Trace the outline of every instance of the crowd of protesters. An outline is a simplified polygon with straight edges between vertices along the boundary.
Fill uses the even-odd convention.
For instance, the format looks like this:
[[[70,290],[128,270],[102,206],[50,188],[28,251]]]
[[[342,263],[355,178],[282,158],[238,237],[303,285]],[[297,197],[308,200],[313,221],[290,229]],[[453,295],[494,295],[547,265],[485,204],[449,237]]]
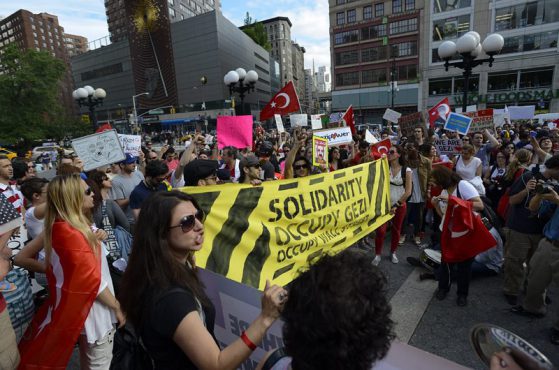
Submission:
[[[446,299],[452,280],[457,280],[457,306],[466,306],[471,275],[504,275],[503,296],[515,314],[536,317],[546,315],[548,303],[545,292],[552,281],[559,282],[559,130],[528,123],[506,124],[493,130],[463,136],[445,130],[416,127],[409,136],[390,128],[373,134],[380,140],[389,138],[391,145],[386,153],[373,152],[364,132],[354,133],[353,144],[330,148],[328,165],[313,166],[312,132],[303,128],[279,134],[274,130],[255,129],[252,148],[226,147],[218,151],[216,139],[196,133],[183,137],[186,149],[179,151],[172,146],[174,137],[164,136],[163,146],[156,151],[148,138],[137,157],[127,154],[123,161],[84,173],[82,160],[74,154],[59,156],[56,176],[51,182],[36,176],[33,162],[23,158],[0,157],[0,192],[24,218],[30,242],[9,262],[29,271],[48,291],[32,321],[23,324],[19,336],[1,335],[0,345],[8,350],[0,352],[0,368],[39,368],[47,363],[65,367],[75,343],[79,343],[81,369],[108,369],[111,363],[115,328],[128,322],[138,329],[157,369],[234,369],[258,346],[274,320],[283,314],[287,354],[293,369],[314,367],[299,365],[316,359],[305,356],[304,346],[313,346],[313,340],[301,340],[298,310],[306,311],[312,298],[347,315],[356,314],[355,320],[339,330],[347,332],[371,315],[372,325],[361,337],[373,346],[370,353],[359,343],[348,339],[343,350],[316,351],[317,368],[332,368],[355,360],[355,368],[366,369],[385,355],[393,336],[383,279],[376,268],[382,261],[383,247],[390,229],[390,263],[399,264],[398,248],[407,243],[418,249],[444,250],[441,232],[451,195],[469,203],[471,212],[483,215],[494,243],[491,249],[457,262],[441,260],[434,273],[421,276],[439,279],[436,299]],[[231,182],[260,186],[263,182],[312,176],[376,160],[388,160],[390,176],[390,220],[358,243],[361,255],[342,253],[338,258],[313,265],[293,285],[288,299],[286,291],[277,285],[265,287],[261,313],[236,342],[221,350],[213,337],[214,308],[196,274],[194,252],[202,247],[204,236],[204,214],[192,196],[174,189],[186,186],[208,186]],[[310,285],[333,277],[326,268],[335,266],[340,275],[349,260],[357,270],[348,269],[346,278],[331,283],[336,292],[318,292]],[[441,155],[434,144],[437,139],[463,139],[457,154]],[[322,317],[311,309],[309,325],[315,322],[316,341],[327,341],[323,327],[336,318]],[[0,328],[11,330],[6,301],[0,293]],[[378,307],[370,310],[345,309],[344,305],[371,300]],[[549,335],[551,342],[559,346],[559,317]],[[10,252],[5,244],[15,230],[0,236],[3,256]],[[358,279],[362,287],[346,286],[346,279]],[[2,277],[10,270],[2,257]],[[332,295],[337,292],[347,297],[347,303]],[[374,277],[367,284],[364,273]],[[364,255],[371,257],[364,266]]]

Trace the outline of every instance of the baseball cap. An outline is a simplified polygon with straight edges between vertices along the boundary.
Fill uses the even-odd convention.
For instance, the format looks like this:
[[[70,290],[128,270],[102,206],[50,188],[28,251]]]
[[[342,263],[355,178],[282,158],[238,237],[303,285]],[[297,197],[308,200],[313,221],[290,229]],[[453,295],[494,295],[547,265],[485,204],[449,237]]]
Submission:
[[[137,162],[137,157],[130,155],[132,154],[127,153],[125,155],[125,159],[119,163],[122,164],[132,164]]]
[[[250,154],[245,157],[242,158],[239,163],[239,168],[241,172],[242,172],[245,167],[249,167],[254,166],[258,164],[260,164],[260,160],[254,155]]]
[[[217,170],[219,166],[218,162],[214,160],[197,159],[190,162],[185,166],[184,171],[184,178],[186,186],[196,186],[199,180],[201,180],[213,175],[216,175]]]
[[[259,150],[259,155],[271,155],[273,151],[273,147],[272,143],[268,141],[265,141],[260,145]]]

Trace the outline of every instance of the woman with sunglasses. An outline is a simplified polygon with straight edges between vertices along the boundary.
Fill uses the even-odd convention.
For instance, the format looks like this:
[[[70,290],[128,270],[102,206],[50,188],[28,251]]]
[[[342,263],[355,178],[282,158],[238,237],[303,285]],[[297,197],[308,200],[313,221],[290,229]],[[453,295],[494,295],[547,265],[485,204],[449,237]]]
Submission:
[[[278,316],[286,296],[285,290],[278,286],[266,286],[262,300],[262,312],[242,334],[240,338],[221,351],[213,335],[215,312],[214,306],[206,294],[196,272],[194,253],[203,247],[204,237],[204,214],[193,197],[180,191],[157,192],[143,203],[137,225],[132,252],[121,286],[121,302],[128,319],[135,328],[158,369],[236,369],[261,342],[269,328]]]
[[[391,225],[391,261],[395,264],[399,262],[395,252],[400,242],[401,231],[407,208],[406,203],[412,192],[412,170],[405,165],[401,147],[396,145],[391,147],[388,153],[388,158],[390,170],[390,198],[391,206],[390,213],[395,217],[390,221]],[[388,225],[388,222],[379,227],[376,231],[375,244],[375,251],[376,255],[373,262],[376,267],[381,261],[381,253]]]
[[[38,311],[19,345],[21,359],[20,369],[51,368],[65,368],[74,348],[75,342],[79,343],[81,369],[100,368],[109,368],[112,356],[112,338],[114,334],[113,323],[119,322],[123,326],[125,318],[115,297],[109,270],[102,247],[91,227],[91,223],[85,212],[93,207],[93,192],[77,173],[72,175],[55,177],[48,185],[44,238],[46,257],[46,271],[49,289],[49,297]]]

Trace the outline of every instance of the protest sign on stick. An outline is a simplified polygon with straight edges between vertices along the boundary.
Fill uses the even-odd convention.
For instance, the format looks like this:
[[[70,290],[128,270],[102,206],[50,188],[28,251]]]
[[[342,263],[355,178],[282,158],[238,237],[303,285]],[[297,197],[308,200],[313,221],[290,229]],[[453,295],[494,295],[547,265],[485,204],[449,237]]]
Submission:
[[[311,115],[311,121],[312,129],[314,130],[318,130],[322,129],[322,122],[321,115],[319,114],[317,115]]]
[[[217,128],[218,148],[222,149],[227,146],[233,146],[240,149],[252,147],[253,131],[253,117],[249,115],[245,115],[243,116],[218,116],[217,121]]]
[[[72,140],[71,144],[75,152],[82,160],[84,164],[84,171],[87,171],[124,160],[125,156],[116,131],[114,130],[108,130],[102,132],[89,135]]]
[[[278,133],[282,133],[286,131],[285,130],[282,120],[281,115],[277,114],[275,114],[274,117],[276,124]]]
[[[447,155],[460,154],[462,145],[462,139],[438,139],[433,142],[433,144],[436,148],[439,155]]]
[[[291,127],[303,127],[308,125],[308,118],[307,114],[292,114],[289,116],[290,118]]]
[[[444,129],[450,131],[454,131],[464,135],[468,133],[472,120],[472,118],[459,114],[455,113],[451,113],[448,118],[445,124]]]
[[[469,133],[482,132],[487,129],[492,130],[495,128],[493,112],[493,109],[487,109],[483,110],[480,110],[476,112],[469,112],[464,115],[472,118],[472,122],[469,129]]]
[[[141,135],[130,135],[118,134],[118,138],[125,154],[129,154],[135,157],[139,157],[139,152],[141,149]]]
[[[423,121],[422,112],[417,112],[415,113],[400,117],[398,122],[401,132],[403,136],[412,136],[414,133],[414,129],[418,127],[424,129],[425,129],[425,125]]]
[[[402,115],[402,114],[391,109],[387,108],[382,118],[390,122],[397,123],[398,123],[398,121]]]
[[[353,138],[352,136],[350,127],[337,127],[339,128],[334,128],[326,130],[322,130],[313,132],[313,135],[318,136],[324,138],[328,140],[328,146],[330,147],[339,145],[348,144],[352,143]]]
[[[312,140],[313,156],[313,166],[328,166],[328,140],[318,136],[313,136]]]

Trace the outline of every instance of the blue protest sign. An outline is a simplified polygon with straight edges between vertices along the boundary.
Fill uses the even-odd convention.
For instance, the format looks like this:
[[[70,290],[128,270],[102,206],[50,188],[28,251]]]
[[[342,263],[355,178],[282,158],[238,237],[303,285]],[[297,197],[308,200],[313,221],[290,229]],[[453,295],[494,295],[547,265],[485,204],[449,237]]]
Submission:
[[[454,131],[464,135],[468,133],[472,120],[472,118],[460,114],[454,113],[450,113],[450,114],[445,124],[444,128],[445,130]]]

